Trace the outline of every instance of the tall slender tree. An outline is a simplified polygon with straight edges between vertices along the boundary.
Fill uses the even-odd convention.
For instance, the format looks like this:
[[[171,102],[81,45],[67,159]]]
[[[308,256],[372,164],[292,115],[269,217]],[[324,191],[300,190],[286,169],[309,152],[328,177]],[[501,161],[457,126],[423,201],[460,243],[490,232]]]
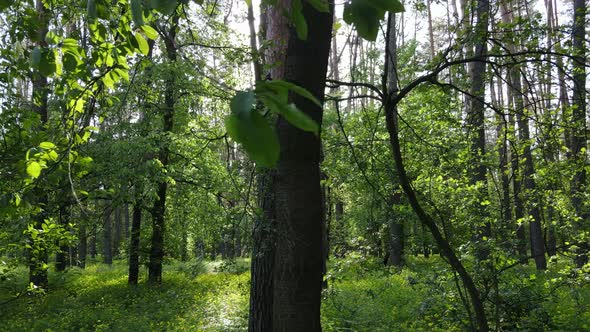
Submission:
[[[587,231],[587,227],[583,227],[590,219],[590,215],[584,205],[583,194],[586,187],[587,177],[585,165],[587,150],[586,98],[586,18],[587,8],[585,0],[574,0],[573,35],[573,100],[572,104],[573,108],[572,113],[573,126],[571,140],[571,152],[576,168],[571,184],[572,199],[572,203],[579,219],[577,228],[582,234]],[[588,262],[588,241],[583,235],[575,261],[578,266],[582,266]]]

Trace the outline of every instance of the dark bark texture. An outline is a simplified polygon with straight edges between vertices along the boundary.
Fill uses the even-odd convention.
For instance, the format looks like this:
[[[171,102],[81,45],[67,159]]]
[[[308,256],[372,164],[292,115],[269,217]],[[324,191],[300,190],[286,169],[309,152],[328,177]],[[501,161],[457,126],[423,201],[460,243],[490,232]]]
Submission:
[[[275,257],[273,307],[273,331],[321,331],[320,320],[321,287],[322,277],[322,212],[319,163],[320,159],[320,138],[314,134],[297,129],[284,119],[279,117],[276,126],[281,147],[280,159],[277,167],[276,188],[277,248]],[[294,29],[290,27],[284,64],[284,76],[272,78],[284,79],[305,88],[321,101],[323,101],[332,27],[332,13],[320,13],[304,2],[304,14],[309,28],[309,36],[306,42],[297,38]],[[319,124],[322,120],[322,109],[308,100],[298,95],[291,95],[290,100]]]
[[[138,284],[139,270],[139,260],[140,240],[141,220],[142,216],[142,212],[141,203],[137,202],[133,207],[131,230],[130,238],[129,251],[129,263],[128,284],[133,285]]]

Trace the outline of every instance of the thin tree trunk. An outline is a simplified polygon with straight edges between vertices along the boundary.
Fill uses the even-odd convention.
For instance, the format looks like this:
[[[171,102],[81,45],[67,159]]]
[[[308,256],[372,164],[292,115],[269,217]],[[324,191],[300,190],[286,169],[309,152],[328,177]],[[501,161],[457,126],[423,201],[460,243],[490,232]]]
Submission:
[[[527,256],[526,233],[523,221],[525,208],[521,196],[522,181],[519,150],[516,146],[516,142],[513,142],[510,161],[511,163],[514,206],[514,216],[516,223],[516,251],[521,259],[525,259]],[[508,70],[506,81],[509,82],[507,92],[509,106],[513,109],[522,109],[523,105],[522,98],[517,97],[522,95],[522,90],[520,84],[520,78],[514,83],[514,71],[518,69],[512,68]],[[512,3],[502,3],[500,7],[503,24],[512,24],[512,10],[508,7]],[[515,112],[510,112],[508,121],[510,133],[516,136],[516,119]],[[513,40],[508,45],[509,52],[514,53],[515,51]],[[517,76],[520,73],[516,72]]]
[[[30,238],[27,240],[36,249],[37,254],[29,253],[29,282],[42,288],[47,288],[48,282],[47,271],[45,267],[48,261],[48,254],[46,249],[43,244],[34,242],[34,239]],[[40,73],[38,69],[33,72],[33,110],[40,115],[40,122],[39,129],[43,131],[48,121],[48,98],[49,90],[47,78]],[[48,44],[45,41],[45,36],[48,30],[49,11],[44,5],[44,1],[38,0],[35,3],[38,21],[37,41],[35,45],[41,49],[47,48]],[[37,230],[42,231],[42,226],[47,215],[48,203],[48,199],[47,194],[38,186],[34,191],[40,211],[37,215],[32,216],[33,222],[33,227]]]
[[[128,240],[129,239],[130,231],[130,220],[129,205],[130,204],[126,203],[123,205],[124,213],[124,234],[125,240]]]
[[[472,166],[469,173],[470,177],[470,183],[476,187],[476,193],[477,197],[475,204],[472,208],[472,213],[477,213],[477,211],[481,211],[477,219],[485,220],[480,224],[476,226],[476,230],[475,237],[477,242],[476,247],[476,255],[479,260],[484,260],[488,258],[489,254],[489,249],[486,242],[482,239],[491,237],[491,224],[486,220],[489,216],[489,212],[485,209],[481,209],[480,201],[481,202],[487,199],[488,184],[487,177],[487,170],[484,161],[486,151],[485,147],[486,143],[485,130],[485,106],[484,102],[485,94],[485,81],[486,63],[482,61],[470,63],[469,70],[469,74],[471,86],[470,95],[467,99],[468,105],[467,121],[468,131],[471,138],[471,145],[470,149]],[[474,31],[475,35],[475,51],[474,56],[479,57],[484,57],[487,53],[487,42],[488,26],[490,11],[489,0],[478,0],[476,10],[477,16],[477,20]]]
[[[382,89],[387,92],[384,108],[385,108],[386,124],[394,160],[400,184],[406,194],[409,202],[422,224],[428,227],[438,246],[441,254],[446,258],[453,269],[457,272],[469,294],[475,314],[478,331],[485,332],[489,331],[484,305],[478,290],[471,276],[467,271],[457,256],[447,240],[443,236],[433,219],[425,212],[417,198],[416,194],[407,175],[403,161],[399,136],[399,131],[397,117],[397,104],[399,101],[397,84],[393,84],[386,88]],[[386,64],[390,63],[386,57]]]
[[[523,196],[527,211],[530,215],[529,226],[531,252],[536,264],[537,269],[542,270],[546,268],[545,246],[541,224],[541,220],[540,203],[538,197],[534,192],[536,188],[534,177],[535,172],[531,149],[528,117],[524,113],[528,105],[524,105],[524,94],[522,88],[520,66],[514,65],[508,69],[511,95],[513,99],[514,110],[518,127],[518,139],[519,143],[522,147],[524,162],[522,173],[522,181],[524,188]],[[507,9],[506,4],[502,4],[501,8],[503,12],[502,16],[505,22],[512,22],[512,18]],[[513,41],[509,41],[508,48],[511,53],[515,53],[516,49]]]
[[[141,226],[142,212],[142,202],[138,200],[133,206],[131,229],[129,249],[129,262],[128,285],[135,285],[138,283],[139,271],[140,237]]]
[[[78,248],[78,259],[77,263],[78,267],[84,269],[86,265],[86,261],[88,242],[88,237],[85,220],[78,223],[78,237],[79,241]]]
[[[68,245],[63,245],[58,243],[58,250],[55,257],[56,263],[56,271],[64,271],[68,264],[67,256],[68,252]],[[68,207],[64,205],[60,206],[59,211],[59,224],[66,229],[69,222],[69,211]]]
[[[431,4],[432,0],[426,0],[427,7],[428,25],[429,44],[430,58],[431,61],[434,60],[435,54],[435,46],[434,37],[433,26],[432,17]]]
[[[580,234],[589,229],[585,225],[590,218],[589,213],[583,209],[584,194],[586,187],[587,176],[585,166],[586,162],[587,138],[586,109],[586,72],[585,68],[586,62],[586,47],[585,42],[586,14],[587,10],[585,0],[574,0],[573,35],[573,47],[574,51],[573,68],[573,103],[572,118],[573,122],[572,137],[572,158],[576,166],[576,170],[571,183],[572,204],[580,221],[576,222],[576,228]],[[576,255],[575,262],[578,267],[584,266],[588,261],[588,253],[589,247],[587,238],[583,237],[580,241]]]
[[[112,209],[110,205],[107,205],[103,213],[103,263],[111,265],[112,263],[112,218],[111,220]],[[108,201],[107,204],[111,204]]]
[[[162,281],[162,267],[164,255],[164,240],[166,228],[165,219],[167,187],[167,181],[159,181],[157,191],[158,197],[154,203],[152,211],[153,221],[148,280],[149,284],[160,284]],[[164,168],[168,167],[170,150],[168,134],[172,133],[174,122],[175,94],[175,79],[174,75],[170,75],[166,80],[165,93],[165,104],[163,118],[163,123],[162,136],[164,140],[163,145],[158,153],[158,158]],[[177,61],[176,35],[178,27],[179,15],[174,12],[169,29],[164,37],[165,49],[168,61],[173,64]]]
[[[120,244],[122,237],[122,224],[121,207],[119,206],[114,209],[113,230],[113,256],[118,257],[120,253]]]
[[[387,207],[389,228],[389,256],[386,264],[401,267],[404,263],[404,233],[403,220],[394,214],[393,207],[401,204],[401,193],[395,192],[390,195],[389,207]],[[396,17],[393,13],[388,16],[388,22],[386,36],[386,64],[385,68],[387,77],[386,88],[387,93],[393,98],[397,95],[398,87],[398,79],[397,74],[398,70],[397,55],[397,34]],[[398,190],[398,184],[394,183],[394,190]],[[394,114],[397,114],[397,108],[393,109]],[[430,20],[430,0],[429,3],[429,18]],[[395,117],[394,121],[397,121],[397,117]],[[432,46],[431,51],[434,52]],[[391,181],[397,182],[395,179]]]
[[[96,227],[92,227],[89,243],[89,253],[91,258],[93,259],[96,257],[97,253],[97,234]]]

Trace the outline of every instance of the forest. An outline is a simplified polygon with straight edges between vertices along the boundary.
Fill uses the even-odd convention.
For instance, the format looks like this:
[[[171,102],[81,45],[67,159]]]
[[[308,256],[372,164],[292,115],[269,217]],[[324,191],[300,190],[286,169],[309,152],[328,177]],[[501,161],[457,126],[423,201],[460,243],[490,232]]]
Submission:
[[[588,139],[588,18],[586,0],[76,0],[0,0],[0,331],[573,331],[590,331],[590,201]]]

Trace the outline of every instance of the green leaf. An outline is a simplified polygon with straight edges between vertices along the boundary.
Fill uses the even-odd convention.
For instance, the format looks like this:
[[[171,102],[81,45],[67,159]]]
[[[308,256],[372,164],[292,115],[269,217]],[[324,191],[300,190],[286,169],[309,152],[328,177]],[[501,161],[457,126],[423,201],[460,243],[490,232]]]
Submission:
[[[14,2],[14,0],[0,0],[0,12],[3,11],[11,6]]]
[[[255,101],[255,96],[253,92],[247,91],[249,92],[238,92],[230,102],[230,108],[233,114],[240,115],[244,113],[249,113],[252,109],[256,100]]]
[[[71,49],[72,50],[76,52],[77,52],[78,42],[76,39],[71,38],[67,38],[63,40],[61,44],[63,48]]]
[[[53,75],[58,70],[56,62],[55,54],[54,50],[42,50],[41,55],[41,57],[39,65],[39,72],[44,76],[48,77]]]
[[[317,106],[322,107],[321,102],[310,92],[304,88],[297,85],[293,83],[282,80],[275,80],[271,81],[259,81],[265,85],[273,89],[281,88],[292,91],[309,100],[316,104]]]
[[[133,22],[135,23],[136,27],[140,27],[144,25],[143,14],[143,12],[141,4],[141,0],[131,0],[131,11]]]
[[[46,35],[45,36],[45,42],[48,44],[52,45],[56,45],[59,41],[59,37],[52,31],[48,31]]]
[[[138,47],[140,51],[143,55],[148,55],[149,51],[149,46],[147,42],[143,36],[139,33],[136,32],[135,34],[135,38],[138,44]]]
[[[176,0],[151,0],[152,8],[153,8],[165,15],[171,15],[174,11],[178,5],[178,1]]]
[[[368,0],[369,3],[375,8],[394,13],[404,12],[405,10],[403,4],[398,0]]]
[[[46,150],[53,149],[55,148],[55,144],[54,144],[51,142],[41,142],[39,145],[41,148]]]
[[[368,0],[355,0],[345,5],[343,14],[343,18],[346,23],[354,25],[359,35],[365,39],[372,41],[375,41],[379,30],[380,21],[384,18],[385,11],[374,7]]]
[[[21,196],[19,194],[15,194],[15,206],[19,207],[18,206],[20,205],[21,201]]]
[[[317,135],[319,132],[319,125],[309,116],[300,110],[293,104],[288,104],[276,98],[276,95],[271,95],[267,94],[267,95],[260,96],[260,98],[266,106],[272,111],[282,116],[290,123],[296,127],[305,131],[311,132]]]
[[[143,25],[141,28],[142,30],[149,39],[153,40],[157,39],[158,35],[157,31],[152,27],[148,25]]]
[[[28,175],[34,178],[38,178],[41,172],[41,165],[37,162],[34,161],[28,164],[26,171]]]
[[[302,130],[314,133],[314,134],[318,135],[319,131],[319,127],[316,121],[315,121],[309,116],[300,110],[293,104],[290,104],[283,108],[281,114],[288,122]]]
[[[291,20],[295,27],[298,38],[302,40],[306,40],[308,33],[308,26],[305,18],[303,13],[302,0],[293,0],[292,5],[292,15]]]
[[[51,150],[49,153],[49,158],[53,161],[57,161],[58,157],[59,157],[56,151],[55,150]]]
[[[231,102],[230,106],[232,113],[226,118],[225,123],[226,129],[228,133],[236,142],[240,143],[251,159],[261,166],[266,167],[271,167],[275,165],[278,160],[280,152],[278,137],[267,121],[257,110],[253,109],[255,97],[253,92],[238,92]]]
[[[343,18],[346,23],[354,25],[359,35],[365,39],[372,41],[375,41],[379,30],[379,24],[384,18],[386,12],[388,11],[393,13],[405,11],[402,3],[398,0],[351,0],[351,2],[347,3],[344,9]]]

